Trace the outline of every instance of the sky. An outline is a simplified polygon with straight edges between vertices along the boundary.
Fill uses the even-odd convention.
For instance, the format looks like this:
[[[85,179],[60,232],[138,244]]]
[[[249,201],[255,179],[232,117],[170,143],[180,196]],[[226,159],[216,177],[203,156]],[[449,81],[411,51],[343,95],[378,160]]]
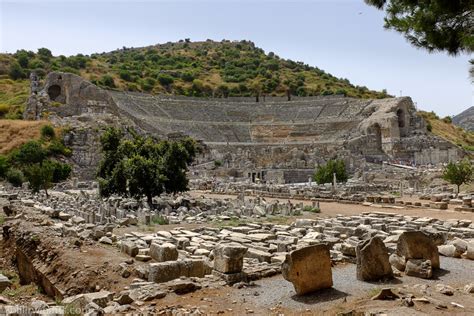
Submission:
[[[386,89],[391,95],[412,97],[418,109],[434,111],[441,116],[458,114],[474,104],[474,87],[469,78],[469,55],[449,56],[444,53],[430,54],[409,44],[401,34],[383,29],[384,13],[365,4],[363,0],[259,0],[210,0],[206,1],[194,0],[155,1],[95,0],[72,1],[64,0],[20,0],[14,1],[0,0],[0,52],[12,53],[19,49],[35,50],[46,46],[56,55],[88,54],[108,51],[123,47],[140,47],[188,38],[194,41],[210,39],[217,40],[250,40],[267,52],[273,52],[282,58],[300,61],[324,70],[338,77],[349,79],[352,83],[376,90]]]

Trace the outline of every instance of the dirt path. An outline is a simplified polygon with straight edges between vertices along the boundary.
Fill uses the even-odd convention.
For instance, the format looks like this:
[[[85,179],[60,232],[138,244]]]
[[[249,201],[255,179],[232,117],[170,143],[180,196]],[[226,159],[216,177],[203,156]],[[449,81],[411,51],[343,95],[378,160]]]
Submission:
[[[365,206],[360,204],[347,204],[335,202],[320,202],[321,213],[317,214],[305,214],[305,217],[309,218],[314,217],[333,217],[340,214],[349,216],[353,215],[357,215],[363,212],[380,212],[395,213],[403,215],[436,218],[441,220],[456,219],[464,219],[474,221],[474,212],[459,212],[452,209],[444,210],[439,210],[427,208],[399,208],[395,209],[369,206]],[[227,195],[215,194],[204,191],[190,191],[191,196],[196,198],[204,195],[204,196],[212,198],[229,199],[235,199],[237,195]],[[311,201],[292,199],[289,200],[293,203],[298,203],[303,202],[304,205],[311,205]],[[281,202],[287,202],[289,199],[270,198],[265,198],[265,200],[270,201],[277,200]],[[415,201],[412,197],[410,200]],[[249,199],[253,197],[245,197]]]

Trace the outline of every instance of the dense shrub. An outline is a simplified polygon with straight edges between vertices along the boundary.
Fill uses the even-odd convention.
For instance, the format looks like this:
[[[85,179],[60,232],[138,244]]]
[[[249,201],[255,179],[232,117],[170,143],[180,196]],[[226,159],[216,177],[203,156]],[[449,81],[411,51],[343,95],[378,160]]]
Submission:
[[[109,75],[103,75],[100,81],[101,84],[107,87],[114,88],[116,87],[115,84],[113,77]]]
[[[174,82],[174,78],[171,76],[167,74],[160,74],[157,79],[159,79],[158,80],[162,86],[168,86],[172,84]]]
[[[0,178],[5,178],[6,175],[10,167],[10,165],[7,157],[3,155],[0,155]]]
[[[48,195],[48,189],[55,183],[66,180],[72,171],[72,167],[55,159],[65,156],[71,155],[71,150],[65,146],[61,140],[56,137],[54,129],[51,125],[46,125],[41,128],[41,141],[32,140],[24,144],[17,149],[10,153],[8,159],[4,156],[0,156],[0,178],[5,173],[5,178],[15,186],[20,186],[23,181],[28,181],[33,192],[37,192],[42,189]]]
[[[52,182],[54,183],[58,183],[65,180],[70,176],[72,169],[70,165],[53,160],[50,160],[48,163],[50,164],[52,171]]]
[[[46,158],[47,154],[46,150],[42,146],[40,142],[33,140],[26,143],[20,147],[18,151],[14,155],[14,160],[21,164],[25,165],[37,163],[42,163],[45,158]]]
[[[429,121],[426,126],[428,132],[432,132],[432,125]]]
[[[12,168],[7,171],[6,176],[7,181],[16,187],[20,187],[24,181],[24,176],[20,169]]]
[[[314,179],[318,184],[331,183],[333,182],[334,173],[336,174],[336,178],[338,182],[346,182],[348,178],[347,172],[346,171],[345,164],[343,160],[330,160],[324,165],[318,166],[314,175]]]
[[[55,132],[54,128],[50,125],[49,124],[47,125],[42,126],[41,131],[41,137],[47,139],[51,139],[55,138]]]
[[[15,80],[19,79],[26,78],[26,74],[18,62],[13,62],[10,67],[9,72],[9,77]]]

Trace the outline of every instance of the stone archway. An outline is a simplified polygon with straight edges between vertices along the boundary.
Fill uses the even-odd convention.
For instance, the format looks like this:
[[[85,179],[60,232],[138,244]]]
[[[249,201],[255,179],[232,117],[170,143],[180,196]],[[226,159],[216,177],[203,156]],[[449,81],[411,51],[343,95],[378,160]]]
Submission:
[[[398,122],[398,127],[400,128],[404,128],[405,126],[405,117],[403,109],[398,109],[396,113],[397,114]]]
[[[382,133],[380,125],[377,123],[371,127],[371,134],[373,135],[374,143],[374,148],[380,151],[384,151],[382,149]]]
[[[61,94],[61,87],[58,85],[51,85],[48,89],[48,95],[51,101],[55,101]]]

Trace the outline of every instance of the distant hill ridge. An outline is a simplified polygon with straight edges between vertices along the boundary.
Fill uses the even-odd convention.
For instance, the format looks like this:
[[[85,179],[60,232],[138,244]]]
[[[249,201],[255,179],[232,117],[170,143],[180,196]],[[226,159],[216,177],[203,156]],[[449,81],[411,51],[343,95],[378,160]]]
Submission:
[[[452,120],[454,124],[463,128],[466,130],[470,131],[474,131],[474,106],[472,106],[467,109],[459,114],[453,117]]]
[[[380,92],[370,90],[366,87],[352,85],[348,79],[337,78],[318,68],[303,63],[281,58],[272,52],[266,53],[249,41],[214,41],[192,42],[187,39],[174,43],[169,43],[139,48],[124,48],[105,53],[86,55],[79,54],[75,56],[54,56],[47,48],[42,48],[35,52],[20,50],[13,54],[0,54],[0,85],[9,87],[4,91],[0,91],[0,118],[4,116],[14,118],[20,115],[27,96],[27,79],[30,72],[34,71],[41,77],[51,71],[73,72],[102,87],[126,91],[137,91],[158,94],[168,94],[203,97],[256,96],[283,96],[288,94],[300,96],[341,95],[358,98],[382,98],[389,97],[385,90]]]

